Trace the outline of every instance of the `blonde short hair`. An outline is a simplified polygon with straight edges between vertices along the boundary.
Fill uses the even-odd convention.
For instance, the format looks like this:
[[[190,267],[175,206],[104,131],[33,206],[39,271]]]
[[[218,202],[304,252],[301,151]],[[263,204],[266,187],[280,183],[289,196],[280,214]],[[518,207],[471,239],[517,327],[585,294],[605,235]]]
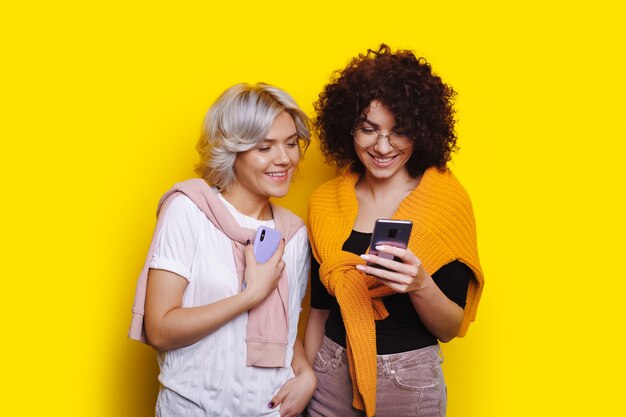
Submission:
[[[265,138],[274,120],[280,113],[285,112],[291,115],[295,123],[298,137],[303,143],[303,149],[307,148],[310,142],[310,121],[291,96],[281,89],[262,83],[254,85],[242,83],[233,86],[224,91],[210,108],[205,116],[200,137],[196,146],[201,158],[196,167],[196,172],[208,182],[221,190],[226,188],[233,183],[235,178],[234,167],[236,154],[252,149]]]

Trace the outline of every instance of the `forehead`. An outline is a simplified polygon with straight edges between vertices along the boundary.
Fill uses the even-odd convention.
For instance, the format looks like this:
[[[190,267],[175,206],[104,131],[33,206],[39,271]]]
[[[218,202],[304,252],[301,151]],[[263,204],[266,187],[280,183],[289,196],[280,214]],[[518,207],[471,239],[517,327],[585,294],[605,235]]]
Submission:
[[[286,139],[291,137],[297,134],[295,122],[292,116],[288,113],[283,111],[275,117],[273,122],[265,136],[264,140],[271,140]]]
[[[387,106],[381,102],[377,100],[373,100],[363,113],[365,117],[366,121],[379,125],[395,124],[395,116]]]

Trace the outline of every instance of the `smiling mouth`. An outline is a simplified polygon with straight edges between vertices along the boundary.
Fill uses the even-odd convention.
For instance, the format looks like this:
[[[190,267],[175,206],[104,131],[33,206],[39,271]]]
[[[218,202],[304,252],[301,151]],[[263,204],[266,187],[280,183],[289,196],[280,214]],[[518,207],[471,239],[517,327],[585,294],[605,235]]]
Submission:
[[[287,172],[285,171],[281,172],[267,172],[264,174],[272,178],[282,178],[287,176]]]
[[[369,154],[372,159],[379,165],[388,165],[399,155],[395,155],[390,157],[377,157],[371,154]]]

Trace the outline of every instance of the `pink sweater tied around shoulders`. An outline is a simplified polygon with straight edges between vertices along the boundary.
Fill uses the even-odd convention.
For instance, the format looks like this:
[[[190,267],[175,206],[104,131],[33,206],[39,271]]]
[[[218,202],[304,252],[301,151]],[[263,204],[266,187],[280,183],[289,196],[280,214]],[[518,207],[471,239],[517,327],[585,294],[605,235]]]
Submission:
[[[209,186],[203,179],[191,179],[176,184],[160,199],[157,211],[158,220],[146,261],[138,279],[129,334],[131,339],[147,343],[143,321],[147,284],[147,277],[158,234],[162,224],[163,214],[173,199],[180,194],[187,195],[216,227],[230,238],[239,282],[238,288],[242,287],[245,269],[244,247],[247,241],[252,241],[256,231],[239,226],[229,210],[217,196],[217,191]],[[288,299],[289,295],[287,269],[285,268],[282,273],[277,286],[264,301],[248,312],[247,331],[246,337],[247,351],[246,365],[250,366],[265,367],[284,367],[285,363],[289,324],[288,309]],[[288,210],[278,206],[271,205],[276,227],[287,243],[304,224],[300,218]]]

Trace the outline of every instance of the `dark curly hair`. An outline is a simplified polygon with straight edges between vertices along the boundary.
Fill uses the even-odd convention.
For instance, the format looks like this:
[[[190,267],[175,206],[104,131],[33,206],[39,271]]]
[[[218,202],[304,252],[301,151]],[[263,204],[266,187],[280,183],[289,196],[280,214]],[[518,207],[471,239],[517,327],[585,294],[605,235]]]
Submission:
[[[417,58],[410,50],[398,50],[394,54],[387,45],[381,44],[377,51],[369,49],[366,54],[352,59],[345,69],[335,72],[314,105],[317,117],[314,122],[314,127],[321,143],[321,149],[328,162],[334,163],[339,168],[349,167],[354,172],[363,173],[364,167],[358,158],[354,148],[351,131],[362,118],[363,112],[373,100],[378,100],[390,109],[395,117],[397,126],[414,140],[413,153],[407,164],[408,173],[414,178],[420,175],[429,167],[445,168],[453,153],[457,150],[453,102],[456,92],[433,73],[430,65],[423,57]]]

